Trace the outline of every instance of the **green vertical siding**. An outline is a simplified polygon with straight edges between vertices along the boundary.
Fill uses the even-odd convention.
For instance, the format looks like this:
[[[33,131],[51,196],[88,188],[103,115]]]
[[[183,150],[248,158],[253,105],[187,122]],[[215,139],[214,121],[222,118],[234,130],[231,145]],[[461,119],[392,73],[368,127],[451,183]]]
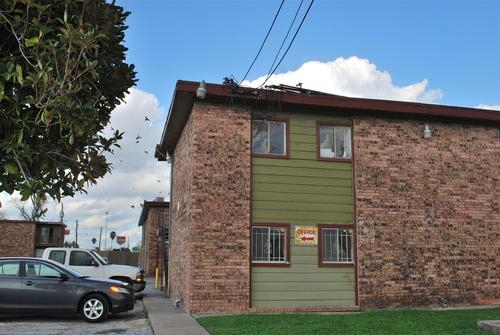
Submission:
[[[254,223],[290,223],[290,245],[291,267],[252,267],[252,307],[333,306],[355,306],[355,272],[353,267],[345,268],[318,267],[317,246],[300,246],[294,244],[295,226],[313,226],[319,224],[353,224],[353,176],[351,163],[318,161],[316,151],[316,120],[332,120],[318,115],[282,114],[278,118],[287,118],[289,122],[289,159],[253,158],[252,179],[252,219]]]

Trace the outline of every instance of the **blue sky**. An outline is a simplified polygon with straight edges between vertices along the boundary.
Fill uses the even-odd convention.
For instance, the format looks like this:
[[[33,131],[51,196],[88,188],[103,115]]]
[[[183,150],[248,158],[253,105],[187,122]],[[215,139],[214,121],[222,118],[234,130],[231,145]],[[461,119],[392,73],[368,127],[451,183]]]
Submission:
[[[500,108],[500,0],[316,0],[288,53],[268,84],[295,84],[302,81],[307,88],[348,96],[415,101],[469,107]],[[79,222],[79,244],[84,247],[91,247],[91,238],[99,238],[99,229],[111,231],[127,236],[129,246],[135,246],[141,239],[138,223],[142,202],[159,197],[169,198],[169,165],[164,162],[157,162],[153,155],[155,146],[160,140],[176,81],[187,80],[222,83],[223,77],[232,76],[239,81],[243,79],[265,36],[282,0],[116,0],[116,4],[123,6],[131,13],[127,22],[130,28],[126,31],[127,59],[136,66],[138,82],[127,97],[125,102],[113,112],[110,127],[126,132],[119,151],[108,158],[113,164],[113,171],[84,194],[64,199],[64,219],[72,233],[66,239],[74,241],[76,221]],[[268,72],[301,0],[287,0],[259,57],[243,84],[257,87]],[[18,200],[0,193],[0,217],[18,220]],[[47,221],[59,221],[60,204],[48,203]],[[293,34],[311,0],[304,0],[297,23],[291,28]]]
[[[437,103],[473,107],[480,104],[500,105],[500,0],[316,0],[313,5],[305,22],[289,52],[277,72],[282,73],[295,70],[305,62],[313,60],[325,62],[355,56],[369,60],[381,71],[389,72],[395,85],[402,86],[427,79],[429,88],[442,90],[443,96]],[[240,81],[258,50],[280,4],[281,0],[165,0],[118,0],[119,4],[132,12],[128,21],[130,28],[126,37],[129,48],[128,59],[137,66],[139,81],[138,88],[155,94],[163,106],[169,106],[175,81],[181,79],[221,83],[223,77],[233,75]],[[267,73],[300,1],[287,0],[266,45],[247,79],[255,79]],[[310,0],[304,0],[302,14]]]

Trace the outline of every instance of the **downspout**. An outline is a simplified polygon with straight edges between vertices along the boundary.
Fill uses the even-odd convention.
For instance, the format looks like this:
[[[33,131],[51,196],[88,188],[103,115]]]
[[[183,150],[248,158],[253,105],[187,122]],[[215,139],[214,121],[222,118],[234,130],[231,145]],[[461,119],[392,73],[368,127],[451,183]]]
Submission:
[[[169,203],[169,212],[167,226],[168,224],[168,233],[169,239],[168,244],[165,238],[165,234],[163,234],[163,243],[164,243],[163,247],[164,257],[163,256],[164,262],[164,267],[166,274],[167,281],[166,286],[166,293],[167,297],[170,297],[170,271],[168,270],[169,256],[171,233],[172,208],[172,188],[174,161],[172,156],[167,154],[167,161],[170,165],[170,178],[169,184],[170,182]]]

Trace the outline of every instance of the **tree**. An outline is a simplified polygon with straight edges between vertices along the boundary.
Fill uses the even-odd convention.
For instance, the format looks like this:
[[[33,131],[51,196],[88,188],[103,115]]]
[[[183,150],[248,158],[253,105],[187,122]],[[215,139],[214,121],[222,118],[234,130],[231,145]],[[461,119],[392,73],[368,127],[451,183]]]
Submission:
[[[65,241],[64,243],[64,247],[67,248],[79,248],[79,245],[75,242],[77,241],[70,241],[72,242]]]
[[[115,231],[111,231],[110,233],[111,245],[111,250],[113,250],[112,244],[114,239],[115,239],[116,235],[116,232]]]
[[[123,44],[126,17],[130,14],[121,7],[103,0],[0,0],[0,132],[0,192],[5,191],[10,194],[19,190],[22,202],[31,197],[44,200],[50,197],[57,201],[66,196],[72,196],[77,192],[85,192],[85,188],[112,170],[104,155],[113,151],[124,134],[117,130],[107,137],[103,132],[109,122],[111,112],[124,98],[135,81],[134,67],[125,63],[126,48]]]
[[[26,208],[25,203],[18,201],[17,207],[21,215],[25,220],[30,221],[35,221],[39,218],[44,216],[47,211],[47,208],[45,208],[46,203],[46,199],[42,197],[38,194],[35,194],[30,197],[31,199],[31,210]]]

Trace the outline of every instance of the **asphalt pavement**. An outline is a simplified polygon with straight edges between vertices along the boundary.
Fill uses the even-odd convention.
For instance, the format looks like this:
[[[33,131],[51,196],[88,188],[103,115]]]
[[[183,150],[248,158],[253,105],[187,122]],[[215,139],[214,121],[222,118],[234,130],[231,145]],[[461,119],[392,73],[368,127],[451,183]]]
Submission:
[[[155,285],[154,278],[149,278],[147,283],[146,288],[143,292],[136,294],[139,299],[142,295],[142,299],[146,313],[154,333],[154,335],[209,335],[209,333],[189,314],[185,312],[180,308],[175,307],[175,303],[171,299],[167,298],[166,292],[154,287]]]

